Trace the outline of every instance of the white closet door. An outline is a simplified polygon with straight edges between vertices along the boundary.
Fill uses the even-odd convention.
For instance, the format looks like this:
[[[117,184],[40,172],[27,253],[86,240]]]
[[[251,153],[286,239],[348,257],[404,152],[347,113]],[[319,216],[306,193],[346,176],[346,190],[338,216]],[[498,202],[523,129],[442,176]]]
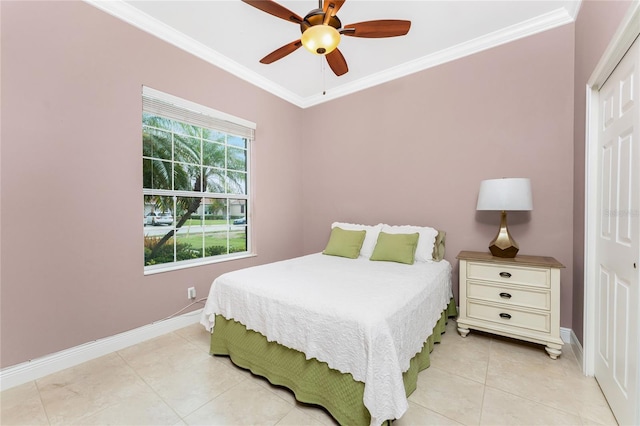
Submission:
[[[606,82],[599,90],[598,151],[598,203],[596,243],[596,257],[597,271],[596,286],[595,375],[620,425],[636,425],[640,423],[638,408],[640,401],[638,377],[640,355],[639,348],[640,322],[638,312],[640,308],[639,272],[640,262],[640,206],[640,41],[636,40]]]

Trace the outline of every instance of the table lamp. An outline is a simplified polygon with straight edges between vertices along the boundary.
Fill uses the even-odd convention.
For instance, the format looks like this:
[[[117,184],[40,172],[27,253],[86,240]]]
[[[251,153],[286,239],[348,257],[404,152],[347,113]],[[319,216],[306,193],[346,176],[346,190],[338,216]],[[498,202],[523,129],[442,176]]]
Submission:
[[[508,231],[507,222],[507,211],[529,211],[533,209],[532,204],[532,195],[530,179],[526,178],[504,178],[498,179],[483,180],[481,183],[477,203],[477,210],[501,211],[501,221],[498,233],[494,239],[490,244],[489,249],[493,256],[505,258],[514,258],[519,250],[519,247]]]

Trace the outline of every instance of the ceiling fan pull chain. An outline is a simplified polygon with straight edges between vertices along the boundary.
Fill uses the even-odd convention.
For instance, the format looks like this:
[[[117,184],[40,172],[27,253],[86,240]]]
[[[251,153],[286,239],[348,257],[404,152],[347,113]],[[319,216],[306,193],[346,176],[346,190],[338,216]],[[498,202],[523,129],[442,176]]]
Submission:
[[[324,58],[320,57],[321,68],[322,80],[322,84],[323,90],[322,92],[323,96],[326,95],[326,67]]]

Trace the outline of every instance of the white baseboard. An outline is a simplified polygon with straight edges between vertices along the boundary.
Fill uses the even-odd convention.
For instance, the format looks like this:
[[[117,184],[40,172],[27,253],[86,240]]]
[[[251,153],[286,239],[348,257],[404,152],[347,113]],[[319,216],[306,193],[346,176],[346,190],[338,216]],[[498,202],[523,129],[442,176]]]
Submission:
[[[119,350],[199,322],[202,308],[170,319],[163,320],[128,331],[54,353],[0,370],[0,391],[2,391],[45,376]]]
[[[579,366],[583,367],[583,349],[581,344],[576,335],[572,329],[564,328],[560,329],[561,338],[565,343],[569,345],[569,348],[564,349],[564,352],[570,348],[577,360]]]
[[[580,342],[574,332],[571,329],[570,343],[574,354],[578,362],[578,365],[582,367],[584,364],[583,352],[583,348]],[[583,368],[583,372],[584,374],[584,370]]]

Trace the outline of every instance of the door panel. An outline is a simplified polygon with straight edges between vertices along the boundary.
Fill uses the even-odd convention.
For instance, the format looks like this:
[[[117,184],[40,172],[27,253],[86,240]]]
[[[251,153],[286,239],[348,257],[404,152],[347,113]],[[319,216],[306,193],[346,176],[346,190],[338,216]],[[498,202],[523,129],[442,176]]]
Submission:
[[[616,329],[613,330],[614,348],[614,352],[616,356],[613,360],[613,377],[619,389],[626,397],[630,392],[629,386],[630,378],[629,351],[630,334],[629,336],[629,316],[630,312],[629,305],[629,284],[626,280],[616,277],[616,288],[614,293],[616,297],[615,304],[615,317],[620,318],[616,323]]]
[[[602,147],[601,162],[601,191],[602,197],[601,206],[606,212],[610,212],[614,210],[612,203],[612,192],[611,187],[613,179],[611,175],[613,168],[612,159],[613,161],[613,152],[612,141],[610,141]],[[600,236],[604,239],[610,239],[612,234],[612,225],[611,214],[601,214],[601,223]]]
[[[632,245],[631,225],[630,214],[625,214],[625,212],[631,212],[632,204],[632,190],[633,186],[631,181],[632,177],[632,136],[631,132],[634,129],[630,128],[628,134],[622,134],[619,138],[618,148],[619,156],[618,172],[619,186],[618,190],[619,194],[618,202],[617,239],[618,244],[622,244],[628,247]]]
[[[608,367],[610,362],[610,341],[609,336],[612,337],[609,311],[608,310],[610,305],[611,283],[609,271],[601,265],[600,269],[598,285],[599,304],[597,312],[599,313],[597,324],[598,324],[598,330],[597,334],[601,337],[598,339],[599,357],[606,367]]]

